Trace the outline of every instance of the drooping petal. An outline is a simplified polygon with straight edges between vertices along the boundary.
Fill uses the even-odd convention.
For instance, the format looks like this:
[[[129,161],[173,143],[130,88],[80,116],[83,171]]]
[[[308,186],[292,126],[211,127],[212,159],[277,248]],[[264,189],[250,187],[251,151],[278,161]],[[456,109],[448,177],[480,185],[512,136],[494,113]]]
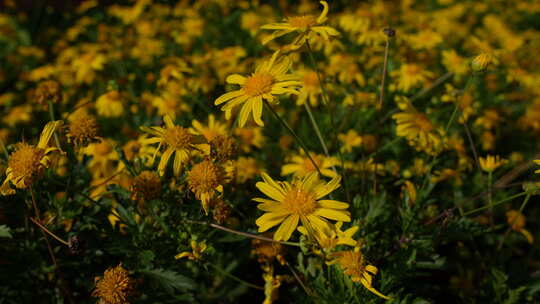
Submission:
[[[159,162],[158,168],[158,172],[160,176],[163,176],[169,160],[171,156],[174,152],[174,149],[168,147],[161,157],[160,164]]]
[[[299,220],[299,216],[295,214],[293,214],[284,220],[277,230],[274,235],[274,239],[280,241],[280,240],[285,241],[287,241],[291,236],[294,231],[298,225]]]
[[[251,100],[249,100],[245,103],[244,103],[240,111],[239,116],[239,127],[242,128],[246,123],[249,117],[249,115],[252,110],[253,101]]]
[[[46,124],[40,136],[37,147],[42,149],[46,148],[50,139],[54,133],[57,128],[63,124],[64,123],[60,120],[56,120],[58,121],[53,121]]]
[[[258,97],[254,99],[252,103],[252,112],[254,120],[257,124],[258,125],[262,127],[264,126],[264,124],[261,118],[262,118],[263,103],[261,97]]]

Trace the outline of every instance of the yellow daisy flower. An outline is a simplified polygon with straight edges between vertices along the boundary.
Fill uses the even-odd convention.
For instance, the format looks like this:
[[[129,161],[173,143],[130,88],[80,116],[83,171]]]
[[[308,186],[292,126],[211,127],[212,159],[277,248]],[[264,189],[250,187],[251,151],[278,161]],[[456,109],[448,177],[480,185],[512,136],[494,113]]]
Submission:
[[[215,106],[227,102],[220,110],[230,113],[237,105],[243,104],[239,115],[239,126],[242,127],[246,124],[251,111],[254,121],[260,126],[264,126],[262,119],[263,99],[269,102],[275,102],[275,95],[290,94],[299,94],[298,87],[301,83],[297,80],[297,76],[286,73],[291,66],[291,62],[287,57],[283,57],[278,60],[278,52],[275,52],[269,61],[266,61],[259,65],[251,76],[245,77],[238,74],[233,74],[227,77],[227,83],[241,85],[241,89],[224,94],[215,100]]]
[[[222,193],[223,191],[223,184],[225,183],[226,173],[222,167],[209,160],[205,160],[193,166],[191,170],[188,173],[187,181],[189,189],[194,193],[197,199],[201,200],[202,206],[206,214],[208,214],[209,203],[216,195],[216,191]]]
[[[282,168],[281,175],[284,176],[292,174],[296,177],[303,177],[313,172],[317,172],[317,168],[316,168],[310,158],[301,152],[299,155],[292,156],[289,163],[285,164]],[[310,155],[313,160],[317,165],[322,175],[328,177],[333,178],[337,176],[337,173],[332,168],[340,164],[339,160],[333,157],[327,157],[324,155],[310,153]]]
[[[341,178],[337,177],[333,178],[330,182],[326,183],[319,179],[318,173],[311,173],[301,179],[295,179],[292,183],[286,182],[277,182],[265,173],[261,173],[263,182],[258,182],[255,187],[272,199],[254,198],[253,200],[260,203],[257,207],[261,210],[267,212],[256,220],[259,232],[263,232],[279,224],[281,224],[274,235],[274,239],[280,241],[280,240],[287,241],[297,227],[299,222],[313,235],[317,231],[326,230],[329,224],[326,219],[346,222],[350,222],[350,213],[344,209],[350,207],[348,203],[332,200],[320,200],[324,197],[339,187]]]
[[[329,255],[335,259],[327,263],[330,265],[337,264],[343,269],[344,273],[350,276],[353,282],[359,282],[367,289],[371,292],[384,299],[388,300],[390,297],[384,295],[372,287],[372,276],[377,274],[378,270],[375,266],[368,264],[358,246],[354,250],[342,251]]]
[[[323,7],[323,10],[319,16],[311,15],[306,15],[290,17],[284,22],[276,23],[272,23],[262,26],[261,29],[268,30],[276,30],[273,34],[263,40],[262,44],[267,44],[268,42],[285,35],[297,31],[298,35],[290,45],[294,49],[301,47],[309,39],[311,34],[314,33],[320,35],[328,41],[330,36],[339,36],[339,32],[333,28],[328,26],[323,26],[321,25],[327,21],[327,16],[329,9],[328,3],[325,1],[319,1]]]
[[[62,125],[62,121],[56,121],[47,123],[40,136],[37,147],[23,142],[16,145],[16,150],[10,156],[8,160],[8,167],[6,170],[6,178],[0,188],[0,195],[10,195],[15,194],[15,190],[11,188],[10,183],[19,189],[24,189],[28,187],[34,182],[40,178],[44,169],[50,166],[51,160],[48,154],[59,149],[55,147],[48,147],[48,143],[57,128]]]
[[[159,127],[158,126],[148,127],[142,126],[141,130],[154,136],[145,140],[146,143],[159,143],[158,147],[154,156],[154,160],[157,153],[163,145],[166,147],[158,166],[158,173],[162,176],[165,172],[166,167],[172,155],[174,154],[174,161],[173,170],[175,176],[179,176],[181,169],[190,158],[194,150],[198,150],[202,147],[196,145],[204,143],[204,138],[201,136],[194,135],[189,132],[188,129],[175,125],[171,117],[167,115],[162,118],[165,124],[165,128]]]
[[[215,138],[219,136],[228,136],[228,130],[226,125],[216,120],[214,115],[210,114],[208,117],[208,121],[207,125],[204,125],[196,119],[192,121],[193,128],[190,128],[190,130],[193,134],[200,135],[204,136],[207,141],[210,142]]]

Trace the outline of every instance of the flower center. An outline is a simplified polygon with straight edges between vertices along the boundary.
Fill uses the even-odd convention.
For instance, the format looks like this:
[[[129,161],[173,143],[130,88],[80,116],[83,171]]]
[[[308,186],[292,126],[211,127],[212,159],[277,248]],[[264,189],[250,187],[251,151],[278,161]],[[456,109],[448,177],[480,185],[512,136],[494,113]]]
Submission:
[[[304,16],[299,16],[290,18],[289,21],[290,25],[303,31],[307,30],[310,27],[316,24],[316,17],[312,15],[306,15]]]
[[[96,144],[95,149],[95,153],[98,155],[104,156],[108,154],[112,151],[112,147],[109,143],[104,141],[105,142],[103,142]]]
[[[309,192],[297,187],[298,186],[293,186],[287,193],[283,199],[282,203],[287,210],[293,214],[304,216],[308,215],[314,212],[317,206],[316,201],[313,195]]]
[[[422,114],[418,114],[416,118],[416,123],[419,128],[423,131],[425,132],[429,132],[433,130],[434,126],[426,116]]]
[[[169,146],[176,150],[185,149],[191,142],[192,136],[188,133],[187,129],[180,126],[175,126],[171,128],[167,128],[163,136],[165,143]]]
[[[202,193],[211,191],[220,185],[220,171],[218,167],[210,161],[204,161],[193,166],[189,174],[188,179],[188,183],[191,190],[196,193]]]
[[[275,80],[273,76],[269,74],[265,73],[256,73],[249,77],[248,77],[243,88],[246,94],[253,97],[262,95],[271,92],[272,86]]]
[[[303,165],[306,175],[308,173],[317,171],[317,169],[313,163],[309,158],[310,157],[306,157],[304,160]],[[317,167],[321,168],[321,162],[319,158],[317,156],[313,155],[312,154],[312,158],[315,163],[316,163]]]
[[[303,75],[303,81],[304,87],[306,87],[312,89],[318,88],[319,86],[319,82],[318,77],[316,72],[309,72]]]
[[[32,146],[25,143],[21,143],[18,148],[10,157],[8,162],[8,166],[12,169],[15,176],[22,177],[30,177],[38,174],[42,168],[42,166],[40,162],[44,154],[43,150]]]

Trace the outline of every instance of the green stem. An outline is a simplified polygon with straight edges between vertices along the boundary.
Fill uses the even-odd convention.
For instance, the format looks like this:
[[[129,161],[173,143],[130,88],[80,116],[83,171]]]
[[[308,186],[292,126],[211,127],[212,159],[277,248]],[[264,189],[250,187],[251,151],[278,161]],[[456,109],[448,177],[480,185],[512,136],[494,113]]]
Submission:
[[[243,280],[229,273],[223,269],[211,263],[208,263],[206,264],[212,267],[219,272],[225,276],[234,280],[238,282],[247,286],[255,289],[264,290],[264,287],[258,286]]]
[[[531,196],[531,194],[527,194],[519,209],[519,213],[510,224],[510,226],[505,233],[502,240],[501,241],[498,246],[497,250],[500,250],[504,244],[507,237],[512,228],[517,221],[519,217],[519,214],[523,214],[522,213],[529,200]]]
[[[304,106],[309,117],[311,123],[314,129],[320,143],[326,156],[326,157],[330,158],[329,152],[325,142],[323,138],[319,128],[315,120],[310,107],[307,100],[304,102]],[[333,164],[332,167],[333,171],[337,173],[337,171]]]
[[[489,209],[490,215],[490,223],[493,228],[494,221],[493,218],[493,209],[492,190],[492,171],[489,171],[488,174],[488,203],[490,207]]]
[[[312,66],[316,73],[322,92],[323,105],[330,105],[329,100],[329,95],[325,85],[322,80],[321,73],[317,66],[314,58],[312,49],[310,45],[309,40],[307,40],[306,43],[308,51]],[[350,201],[350,195],[348,185],[348,180],[345,168],[344,167],[344,159],[340,149],[338,149],[338,155],[340,159],[342,169],[343,181],[345,191],[346,195],[348,201]],[[331,110],[330,117],[330,121],[332,129],[334,133],[334,140],[331,141],[334,142],[337,137],[336,133],[337,131],[334,119],[334,114]],[[326,146],[324,140],[318,131],[319,140],[327,157],[330,157]],[[317,133],[318,128],[312,116],[310,110],[306,100],[305,104],[309,114],[313,125]],[[334,166],[332,166],[333,171],[337,172]]]
[[[314,161],[309,152],[307,148],[303,142],[294,131],[279,115],[265,99],[264,102],[267,107],[281,124],[284,126],[295,139],[295,140],[301,147],[304,152],[310,160],[316,169],[320,176],[322,176],[322,174],[319,167],[315,161]]]
[[[467,216],[474,213],[487,209],[488,209],[491,207],[494,207],[501,204],[527,194],[526,192],[522,192],[517,194],[501,200],[492,204],[491,206],[490,205],[486,205],[472,210],[464,213],[463,216]]]

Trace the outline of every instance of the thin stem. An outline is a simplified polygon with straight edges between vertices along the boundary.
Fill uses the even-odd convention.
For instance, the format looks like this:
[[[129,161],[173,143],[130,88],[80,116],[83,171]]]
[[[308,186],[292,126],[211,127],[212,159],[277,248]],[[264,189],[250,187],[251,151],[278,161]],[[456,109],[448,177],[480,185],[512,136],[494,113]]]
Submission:
[[[323,138],[319,128],[315,120],[310,107],[307,100],[304,102],[304,106],[308,115],[310,119],[310,121],[314,129],[320,143],[326,156],[326,157],[330,158],[329,152],[325,142]],[[334,165],[332,165],[332,167],[333,171],[337,173],[337,171]]]
[[[426,94],[438,86],[443,83],[448,79],[454,75],[454,73],[450,72],[448,72],[433,82],[433,84],[426,88],[422,90],[417,94],[410,99],[411,103],[412,102],[418,99]]]
[[[486,205],[472,210],[464,213],[463,216],[467,216],[474,213],[487,209],[488,209],[491,207],[494,207],[501,204],[519,197],[527,194],[526,192],[522,192],[517,194],[501,200],[492,204],[491,206],[490,205]]]
[[[44,231],[54,238],[58,241],[67,246],[69,246],[69,243],[57,236],[46,228],[46,227],[41,224],[37,221],[30,217],[29,219],[35,224],[39,227]]]
[[[384,99],[385,87],[385,83],[387,71],[387,67],[389,51],[389,47],[390,41],[388,37],[386,38],[385,49],[384,58],[382,74],[380,89],[380,95],[379,102],[377,106],[378,111],[379,110],[383,108],[382,107]]]
[[[466,121],[463,122],[465,123],[463,123],[470,146],[471,146],[471,150],[472,150],[475,161],[477,167],[479,167],[479,160],[478,155],[470,130]]]
[[[510,224],[510,226],[506,231],[503,237],[503,238],[499,244],[497,250],[499,251],[502,247],[503,246],[508,235],[512,229],[512,228],[517,221],[519,217],[520,213],[521,215],[523,211],[529,200],[531,196],[531,194],[527,194],[527,195],[522,203],[518,212],[519,212],[519,214],[515,216],[514,220]]]
[[[274,239],[258,235],[240,231],[225,227],[217,224],[200,221],[189,220],[185,220],[186,222],[204,225],[206,225],[223,231],[235,234],[249,238],[262,240],[265,241],[286,245],[300,247],[300,243],[281,241],[274,240]]]
[[[303,142],[294,131],[279,115],[265,99],[264,103],[276,118],[289,132],[295,139],[296,141],[301,147],[304,152],[310,160],[318,172],[321,177],[323,175],[322,174],[319,167],[315,161],[314,161],[309,152],[307,148]]]
[[[490,224],[492,228],[494,224],[493,214],[493,210],[492,191],[492,175],[493,177],[492,171],[489,171],[488,174],[488,182],[487,180],[488,186],[488,203],[490,207],[489,209],[490,215]]]
[[[227,277],[232,279],[240,283],[252,288],[260,290],[264,290],[264,287],[258,286],[243,280],[229,273],[223,269],[217,266],[210,263],[206,264],[212,267],[219,272]]]
[[[296,272],[294,270],[286,260],[286,264],[289,269],[297,281],[308,296],[313,297],[313,295],[312,293],[303,282]]]
[[[321,87],[323,104],[330,106],[329,95],[324,82],[323,83],[321,73],[317,66],[313,55],[313,51],[310,45],[309,40],[307,40],[306,43],[308,50],[309,55],[313,68],[316,72],[320,87]],[[345,168],[344,168],[344,159],[340,149],[338,149],[338,153],[343,171],[342,170],[343,180],[346,196],[348,201],[350,201],[350,195],[348,185],[348,180]],[[331,127],[333,131],[333,138],[332,142],[336,142],[335,141],[337,137],[336,131],[337,133],[336,125],[334,119],[334,115],[333,111],[334,107],[331,107],[330,119]],[[327,149],[325,145],[324,140],[322,140],[322,136],[320,136],[319,139],[327,157],[330,157]],[[334,166],[332,166],[333,171],[337,172]],[[309,109],[309,105],[307,105],[306,109]],[[311,114],[309,118],[313,119]],[[316,131],[318,130],[315,123]],[[310,114],[310,111],[307,113]]]

